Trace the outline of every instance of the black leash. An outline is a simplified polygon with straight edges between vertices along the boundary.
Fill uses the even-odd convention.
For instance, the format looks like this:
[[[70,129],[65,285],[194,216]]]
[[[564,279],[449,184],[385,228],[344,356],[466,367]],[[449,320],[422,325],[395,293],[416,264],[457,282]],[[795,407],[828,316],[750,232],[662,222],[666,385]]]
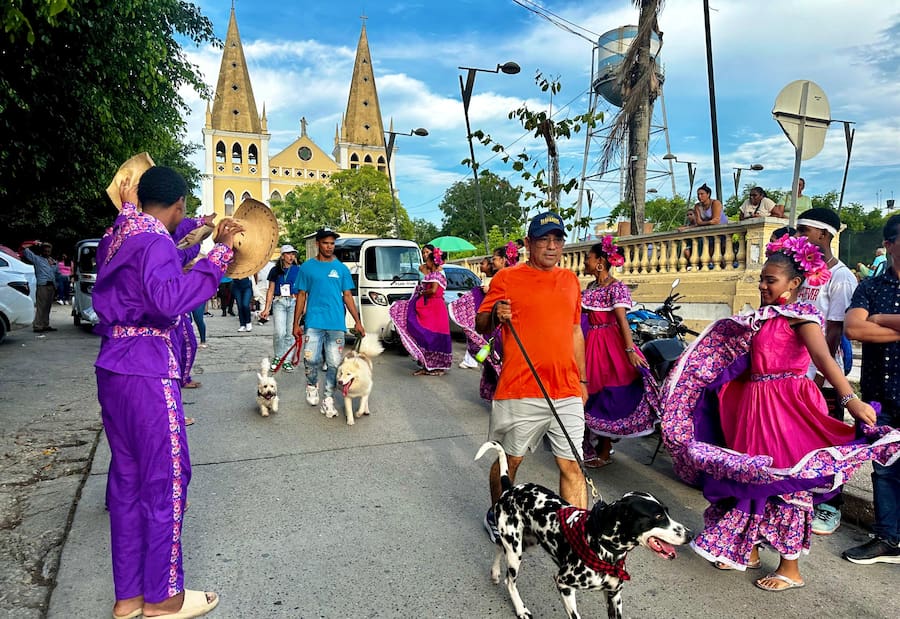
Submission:
[[[568,442],[573,455],[584,477],[587,484],[591,490],[591,497],[595,501],[601,497],[592,480],[588,475],[584,462],[564,426],[549,395],[513,325],[511,319],[504,324],[509,327],[510,331],[532,374],[561,429]],[[496,303],[493,310],[496,317]]]

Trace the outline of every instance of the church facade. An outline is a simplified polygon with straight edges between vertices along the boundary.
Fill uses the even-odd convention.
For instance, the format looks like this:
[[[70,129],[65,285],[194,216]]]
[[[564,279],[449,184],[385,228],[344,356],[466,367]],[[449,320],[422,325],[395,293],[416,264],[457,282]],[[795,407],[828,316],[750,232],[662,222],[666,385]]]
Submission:
[[[229,216],[248,197],[269,204],[272,199],[281,200],[296,187],[311,183],[325,183],[338,171],[371,165],[388,174],[388,158],[385,145],[384,131],[365,25],[361,29],[343,122],[336,128],[332,153],[328,153],[308,136],[306,118],[300,119],[300,134],[294,142],[279,152],[272,155],[265,107],[258,113],[238,28],[235,12],[232,7],[214,99],[207,107],[203,138],[205,156],[202,188],[203,212]]]

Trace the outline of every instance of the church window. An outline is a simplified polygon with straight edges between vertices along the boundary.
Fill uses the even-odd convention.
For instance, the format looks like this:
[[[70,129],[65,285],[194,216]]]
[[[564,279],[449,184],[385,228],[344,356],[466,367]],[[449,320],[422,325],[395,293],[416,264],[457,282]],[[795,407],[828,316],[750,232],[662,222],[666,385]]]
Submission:
[[[252,199],[252,197],[250,193],[245,191],[242,195],[242,202],[248,199]]]
[[[224,215],[227,217],[233,215],[234,211],[235,200],[234,195],[229,189],[225,194],[224,199]]]
[[[237,91],[238,89],[239,88],[237,84],[233,84],[232,87],[232,89],[233,91]]]
[[[220,141],[216,145],[215,151],[216,163],[226,163],[226,148],[224,142]]]
[[[276,168],[272,168],[271,173],[272,176],[277,176],[279,172],[280,171]]]
[[[364,162],[367,164],[371,164],[373,160],[372,159],[371,155],[367,154],[366,156],[365,154]]]
[[[368,62],[366,58],[363,58],[362,60],[362,64],[368,64]]]
[[[281,194],[276,190],[274,191],[273,191],[270,197],[270,201],[274,201],[276,200],[281,201],[282,199]]]
[[[248,164],[252,165],[256,165],[258,162],[258,158],[257,149],[256,145],[252,144],[248,147],[247,159],[248,157]]]
[[[289,169],[285,169],[284,171],[284,175],[286,176],[290,176],[291,174],[291,170]]]
[[[386,171],[386,164],[385,157],[383,156],[379,156],[377,162],[377,167],[379,171],[384,172]]]
[[[325,172],[321,173],[321,177],[322,179],[326,179],[328,176]]]
[[[306,146],[303,146],[298,149],[298,156],[301,160],[305,161],[309,161],[312,157],[312,152],[310,148]]]
[[[311,178],[315,178],[315,172],[311,171],[308,174],[309,177]]]
[[[369,124],[364,124],[364,129],[369,130],[371,128]]]
[[[239,110],[235,109],[233,109],[232,112],[234,116],[236,116],[240,114]]]
[[[357,154],[353,153],[350,158],[350,169],[355,169],[359,168],[359,158]]]
[[[236,142],[232,148],[232,163],[236,163],[238,164],[242,163],[243,154],[242,153],[242,148],[240,144]]]
[[[232,68],[237,68],[237,64],[236,62],[232,62],[231,64]]]
[[[362,105],[363,103],[363,106],[367,107],[369,104],[368,100],[363,100]]]

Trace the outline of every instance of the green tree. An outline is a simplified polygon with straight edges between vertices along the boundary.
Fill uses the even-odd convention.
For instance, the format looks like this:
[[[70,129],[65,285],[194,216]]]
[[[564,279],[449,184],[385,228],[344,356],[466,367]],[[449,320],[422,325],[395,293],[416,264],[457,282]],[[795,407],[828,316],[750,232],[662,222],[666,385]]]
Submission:
[[[0,228],[16,240],[36,236],[68,244],[80,237],[99,234],[115,213],[103,191],[121,163],[139,151],[148,151],[158,163],[178,163],[183,172],[192,167],[177,146],[183,141],[183,114],[188,108],[180,93],[184,86],[210,97],[197,68],[186,59],[182,42],[198,44],[215,41],[211,24],[192,3],[175,0],[82,0],[67,10],[68,2],[31,0],[13,0],[12,6],[22,17],[0,9],[9,36],[0,41],[0,133],[5,137],[0,144]],[[195,184],[200,172],[186,174]]]
[[[435,224],[422,218],[414,218],[412,221],[414,231],[412,237],[415,242],[420,245],[424,245],[436,237],[440,236],[440,231]]]
[[[279,222],[282,233],[278,243],[292,243],[298,250],[298,259],[306,259],[304,237],[323,227],[338,228],[339,218],[337,210],[329,207],[329,202],[335,202],[335,190],[328,185],[315,183],[298,186],[287,194],[284,200],[272,200],[270,204]]]
[[[660,196],[645,203],[645,221],[654,224],[653,232],[662,232],[674,230],[685,224],[685,218],[688,205],[685,199],[677,194],[671,198]],[[629,201],[622,201],[611,211],[607,219],[608,223],[612,224],[621,220],[629,220],[633,206]]]
[[[446,192],[439,206],[444,215],[442,223],[443,234],[458,236],[477,246],[483,245],[481,221],[475,194],[474,178],[454,183]],[[522,214],[522,210],[519,203],[522,192],[520,188],[512,186],[507,180],[501,178],[486,169],[478,175],[486,226],[490,228],[495,225],[507,231],[519,226]]]
[[[336,209],[339,217],[338,229],[346,232],[367,233],[386,237],[394,235],[393,202],[388,178],[385,174],[370,166],[361,166],[360,168],[342,171],[332,175],[330,184],[337,194],[328,207]],[[397,206],[400,238],[411,238],[414,234],[413,225],[406,211],[398,201]]]

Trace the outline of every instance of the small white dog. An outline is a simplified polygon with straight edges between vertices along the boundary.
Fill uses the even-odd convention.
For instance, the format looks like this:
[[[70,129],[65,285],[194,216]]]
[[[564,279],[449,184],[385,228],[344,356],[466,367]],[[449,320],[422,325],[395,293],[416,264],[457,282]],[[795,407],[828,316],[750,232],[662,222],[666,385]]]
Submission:
[[[279,399],[277,393],[277,386],[275,378],[269,375],[270,360],[264,357],[261,364],[261,372],[257,373],[258,378],[257,393],[257,402],[261,416],[268,417],[270,412],[278,412]]]
[[[337,382],[342,391],[346,415],[347,425],[355,425],[352,398],[360,398],[360,404],[355,416],[358,417],[370,414],[368,402],[373,385],[373,364],[371,359],[381,354],[383,349],[376,336],[367,334],[363,339],[360,346],[360,351],[352,350],[346,353],[337,371]]]

